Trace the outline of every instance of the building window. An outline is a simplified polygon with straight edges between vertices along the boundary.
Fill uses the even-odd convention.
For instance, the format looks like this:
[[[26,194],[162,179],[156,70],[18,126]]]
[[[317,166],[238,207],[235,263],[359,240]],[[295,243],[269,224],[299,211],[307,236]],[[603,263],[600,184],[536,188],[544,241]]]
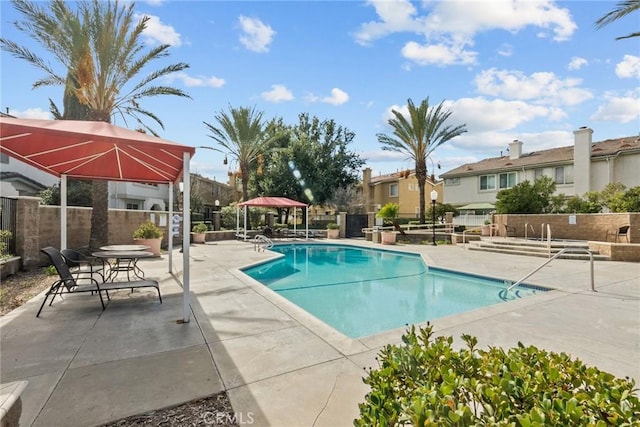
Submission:
[[[481,176],[480,177],[480,190],[493,190],[496,188],[495,179],[495,175],[483,175]]]
[[[414,187],[416,186],[412,183],[411,183],[409,184],[408,185],[408,190],[410,191],[414,191],[415,189]]]
[[[535,181],[543,177],[544,175],[544,169],[542,168],[538,168],[534,170],[534,181]]]
[[[460,178],[458,177],[454,178],[446,178],[444,181],[444,185],[446,186],[459,185],[460,183]]]
[[[573,172],[572,167],[566,166],[561,167],[555,167],[555,184],[569,184],[573,183]]]
[[[8,164],[9,162],[9,157],[8,155],[4,153],[0,153],[0,163],[3,164]]]
[[[389,185],[389,196],[392,197],[398,197],[398,184],[396,183]]]
[[[139,203],[135,202],[127,202],[126,207],[126,209],[131,210],[140,210]]]
[[[516,185],[517,176],[516,172],[511,172],[509,173],[505,173],[499,174],[499,188],[502,189],[510,188]]]

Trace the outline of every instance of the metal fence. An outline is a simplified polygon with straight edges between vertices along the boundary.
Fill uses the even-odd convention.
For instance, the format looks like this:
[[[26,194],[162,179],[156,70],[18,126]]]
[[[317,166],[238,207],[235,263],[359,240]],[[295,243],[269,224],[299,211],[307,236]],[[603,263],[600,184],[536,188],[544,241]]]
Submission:
[[[16,222],[17,200],[15,199],[4,197],[0,197],[0,230],[11,232],[10,237],[7,237],[0,235],[0,241],[6,245],[6,253],[12,254],[16,254]]]
[[[475,227],[484,225],[486,220],[491,220],[491,216],[489,214],[483,215],[468,214],[464,215],[460,215],[453,218],[453,224],[457,226],[462,225],[469,227]]]

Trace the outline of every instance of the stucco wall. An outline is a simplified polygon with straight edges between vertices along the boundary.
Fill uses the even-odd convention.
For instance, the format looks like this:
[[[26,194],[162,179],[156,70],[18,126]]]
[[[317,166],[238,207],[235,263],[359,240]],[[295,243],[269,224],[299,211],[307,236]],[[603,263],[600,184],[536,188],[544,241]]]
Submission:
[[[521,215],[513,214],[495,215],[494,220],[499,226],[499,234],[504,236],[504,223],[515,228],[515,237],[524,237],[525,224],[530,224],[533,228],[533,233],[530,228],[527,233],[528,237],[540,237],[542,224],[549,224],[551,228],[551,235],[552,239],[605,241],[607,231],[613,231],[622,226],[630,225],[629,235],[629,243],[640,243],[640,213],[610,213],[608,214],[575,214]],[[575,217],[575,224],[570,223],[570,217]],[[613,240],[610,236],[609,241]]]

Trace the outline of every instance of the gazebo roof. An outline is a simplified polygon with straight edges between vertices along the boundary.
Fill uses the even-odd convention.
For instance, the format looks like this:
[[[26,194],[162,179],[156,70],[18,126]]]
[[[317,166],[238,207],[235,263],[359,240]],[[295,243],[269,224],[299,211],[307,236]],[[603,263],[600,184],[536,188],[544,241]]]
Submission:
[[[238,204],[238,206],[271,207],[307,207],[308,205],[304,203],[293,200],[283,197],[258,197]]]

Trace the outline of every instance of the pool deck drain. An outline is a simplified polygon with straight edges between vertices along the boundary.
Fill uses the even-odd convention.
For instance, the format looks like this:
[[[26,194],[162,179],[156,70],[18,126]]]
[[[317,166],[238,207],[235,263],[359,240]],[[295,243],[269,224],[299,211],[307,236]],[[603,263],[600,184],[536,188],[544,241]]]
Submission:
[[[148,276],[160,278],[164,304],[159,304],[153,293],[137,292],[133,295],[118,291],[104,313],[95,297],[71,295],[44,310],[39,320],[34,317],[43,294],[0,319],[0,374],[2,383],[20,380],[30,381],[24,392],[22,426],[92,426],[227,390],[238,419],[259,426],[351,426],[367,388],[362,382],[363,367],[376,366],[375,357],[382,345],[399,342],[404,328],[359,339],[349,339],[244,275],[237,269],[275,256],[269,252],[255,252],[250,244],[226,240],[212,245],[191,246],[192,321],[186,325],[175,322],[182,316],[182,290],[168,274],[166,254],[160,259],[140,262]],[[595,262],[596,293],[589,291],[589,261],[554,260],[526,282],[556,289],[546,293],[433,321],[435,332],[458,339],[464,332],[478,337],[480,346],[512,347],[519,342],[565,353],[620,377],[629,376],[640,382],[640,263]],[[396,245],[393,249],[421,253],[428,265],[515,281],[544,262],[539,258],[467,251],[457,246]],[[339,240],[343,243],[381,248],[369,242]],[[183,271],[180,263],[173,270]]]

